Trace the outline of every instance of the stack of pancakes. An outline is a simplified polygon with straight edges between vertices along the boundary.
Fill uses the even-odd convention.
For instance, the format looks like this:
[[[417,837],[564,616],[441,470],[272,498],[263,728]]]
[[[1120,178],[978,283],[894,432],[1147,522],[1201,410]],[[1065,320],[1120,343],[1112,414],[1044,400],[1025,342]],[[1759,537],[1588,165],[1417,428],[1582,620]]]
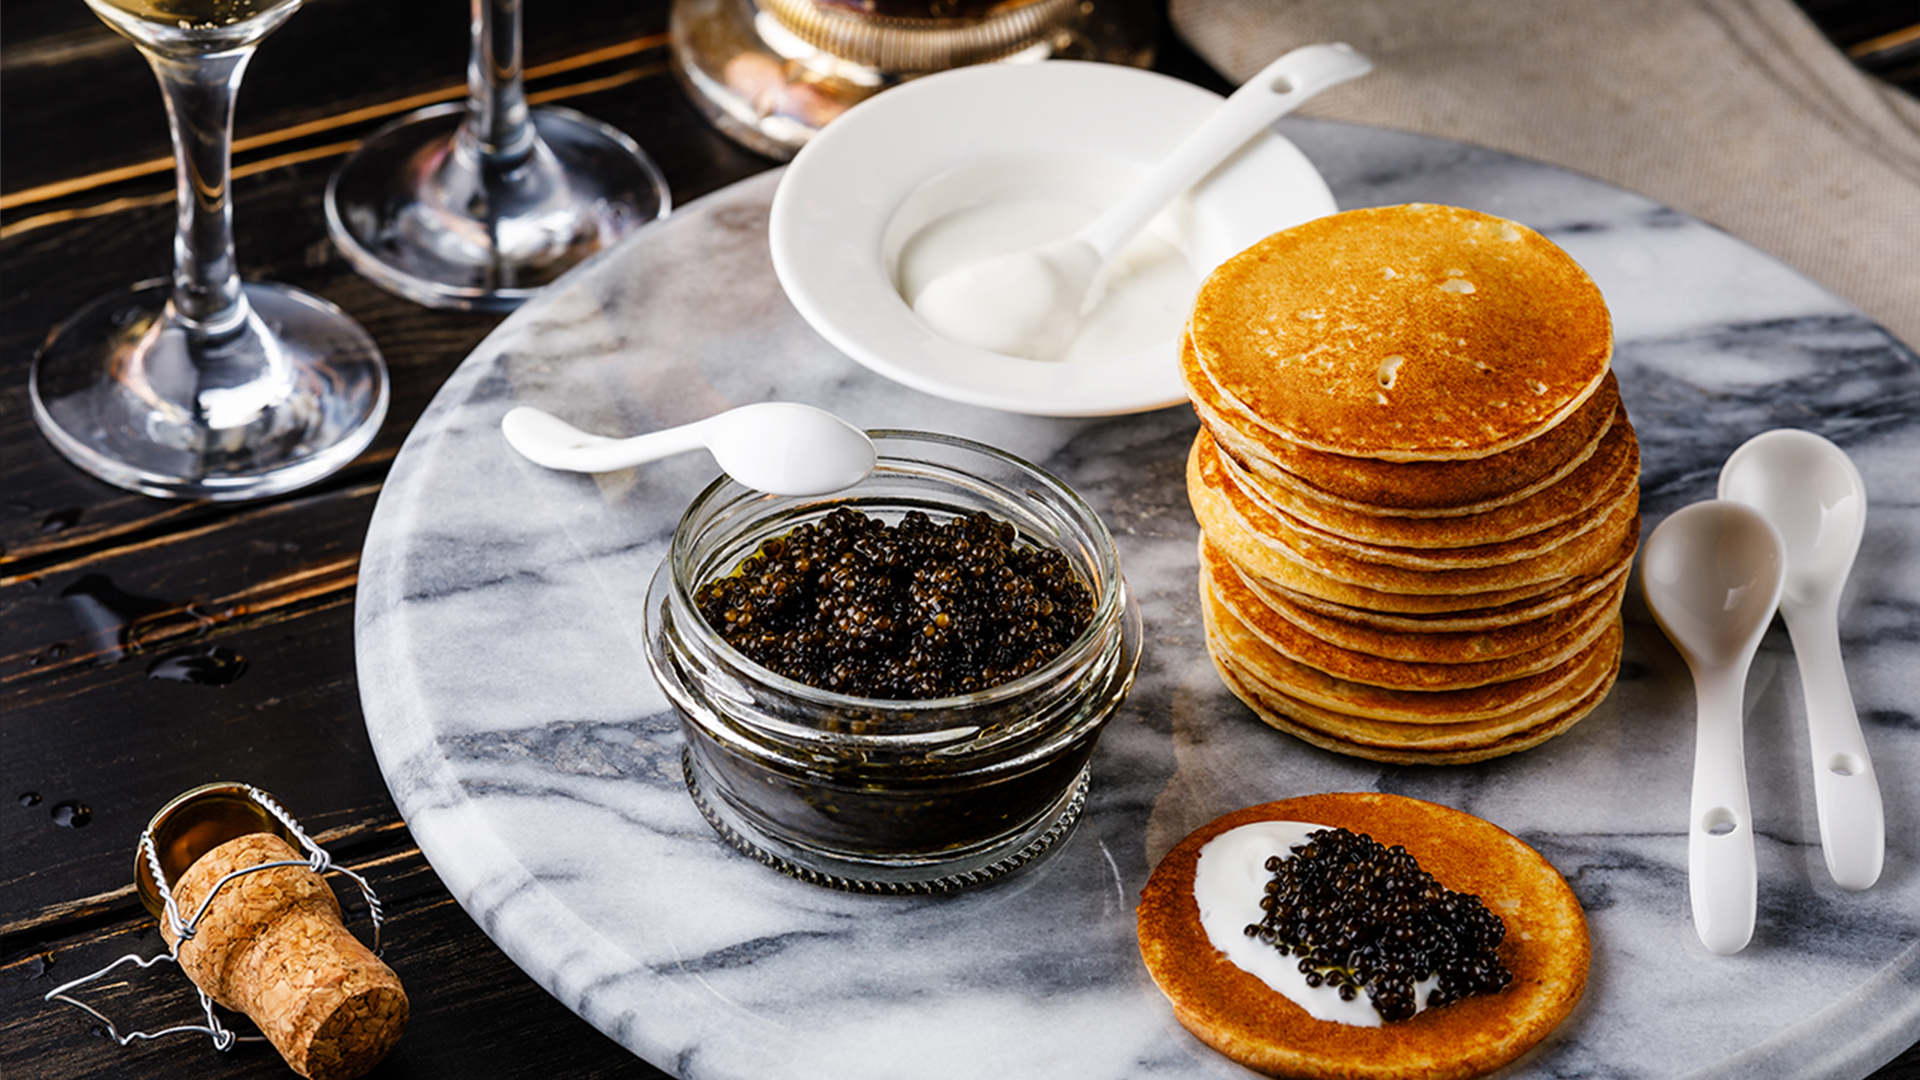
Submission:
[[[1325,748],[1385,762],[1471,762],[1533,746],[1568,728],[1604,698],[1617,674],[1622,636],[1619,607],[1638,537],[1639,448],[1610,370],[1611,320],[1596,285],[1564,251],[1526,227],[1472,210],[1418,204],[1339,213],[1275,234],[1220,266],[1199,289],[1183,349],[1183,371],[1202,426],[1188,461],[1188,493],[1202,528],[1200,587],[1210,655],[1230,688],[1268,723]]]

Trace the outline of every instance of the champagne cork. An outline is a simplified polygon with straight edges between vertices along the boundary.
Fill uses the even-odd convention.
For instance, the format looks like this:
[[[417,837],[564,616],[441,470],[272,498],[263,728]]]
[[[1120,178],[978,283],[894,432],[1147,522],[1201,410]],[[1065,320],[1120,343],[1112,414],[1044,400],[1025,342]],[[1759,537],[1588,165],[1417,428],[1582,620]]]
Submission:
[[[188,977],[219,1005],[248,1014],[295,1072],[312,1080],[351,1080],[371,1070],[396,1044],[409,1014],[408,1001],[396,974],[346,929],[334,891],[283,838],[270,832],[250,832],[228,840],[199,856],[170,886],[179,911],[189,917],[227,873],[266,862],[297,859],[302,865],[268,868],[239,876],[222,886],[189,939],[177,940],[169,921],[161,919],[162,932]]]

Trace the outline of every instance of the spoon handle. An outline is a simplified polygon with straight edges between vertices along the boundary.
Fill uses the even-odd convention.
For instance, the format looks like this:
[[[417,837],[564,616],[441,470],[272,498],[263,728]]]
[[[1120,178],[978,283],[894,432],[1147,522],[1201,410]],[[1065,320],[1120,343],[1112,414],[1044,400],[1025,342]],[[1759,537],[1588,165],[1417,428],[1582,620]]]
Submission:
[[[1261,130],[1323,90],[1368,73],[1373,65],[1363,56],[1344,44],[1313,44],[1290,51],[1252,77],[1170,153],[1148,178],[1079,232],[1076,237],[1090,246],[1103,262],[1112,256],[1174,198],[1201,179]]]
[[[1757,868],[1744,762],[1742,704],[1745,664],[1696,674],[1697,732],[1689,831],[1689,885],[1696,932],[1710,951],[1724,956],[1739,952],[1750,940],[1757,915]]]
[[[1832,879],[1843,888],[1858,890],[1871,886],[1881,873],[1884,859],[1885,827],[1881,795],[1851,695],[1840,652],[1836,612],[1831,605],[1783,604],[1781,609],[1794,646],[1805,696],[1816,801],[1823,852]]]
[[[615,471],[680,453],[703,448],[714,418],[629,438],[611,438],[582,431],[569,423],[533,407],[520,406],[510,410],[502,419],[502,431],[511,447],[535,464],[561,471],[595,473]]]

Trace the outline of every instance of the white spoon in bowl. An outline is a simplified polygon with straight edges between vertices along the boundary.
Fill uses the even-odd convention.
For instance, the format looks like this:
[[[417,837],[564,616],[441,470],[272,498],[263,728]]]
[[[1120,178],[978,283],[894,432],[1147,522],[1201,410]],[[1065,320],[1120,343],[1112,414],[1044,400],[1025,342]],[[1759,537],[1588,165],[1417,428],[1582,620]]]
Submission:
[[[551,470],[607,473],[704,447],[728,475],[747,487],[777,495],[808,496],[825,494],[851,486],[869,474],[875,462],[875,449],[866,434],[846,421],[815,407],[789,402],[765,402],[738,407],[693,423],[629,438],[611,438],[587,433],[542,410],[521,405],[503,416],[501,428],[509,445],[527,459]]]
[[[1840,448],[1818,434],[1794,429],[1777,429],[1752,438],[1731,455],[1720,473],[1719,497],[1749,505],[1768,518],[1783,537],[1788,567],[1779,606],[1797,656],[1806,704],[1818,818],[1824,856],[1832,879],[1844,889],[1866,889],[1878,879],[1884,862],[1885,824],[1881,795],[1856,714],[1840,652],[1838,629],[1838,603],[1863,535],[1866,507],[1864,484],[1856,467]]]
[[[1086,313],[1098,303],[1100,271],[1162,209],[1268,126],[1322,91],[1367,73],[1372,63],[1345,44],[1317,44],[1294,49],[1266,67],[1235,91],[1203,124],[1184,139],[1138,186],[1074,235],[1033,249],[1012,252],[950,270],[928,283],[912,301],[915,312],[945,339],[1005,355],[1040,360],[1055,358],[1073,339]]]
[[[1743,949],[1752,936],[1757,904],[1757,869],[1744,763],[1742,704],[1746,674],[1779,600],[1785,573],[1783,547],[1776,529],[1757,511],[1739,503],[1715,500],[1692,504],[1667,517],[1646,540],[1641,557],[1644,593],[1657,623],[1676,646],[1692,672],[1696,688],[1697,732],[1689,819],[1689,883],[1695,929],[1710,951],[1727,956]]]

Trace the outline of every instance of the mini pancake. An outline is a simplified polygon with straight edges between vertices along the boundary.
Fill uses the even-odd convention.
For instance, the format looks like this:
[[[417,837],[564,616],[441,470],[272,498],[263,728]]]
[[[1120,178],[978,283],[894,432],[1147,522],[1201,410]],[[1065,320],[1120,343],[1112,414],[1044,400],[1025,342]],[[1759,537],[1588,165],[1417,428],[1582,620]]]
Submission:
[[[1589,455],[1620,405],[1616,380],[1610,370],[1592,396],[1565,421],[1508,450],[1478,460],[1393,462],[1324,452],[1290,442],[1232,412],[1194,357],[1190,336],[1183,339],[1183,370],[1195,411],[1214,435],[1252,470],[1274,483],[1296,486],[1302,494],[1359,511],[1408,516],[1446,516],[1483,512],[1529,496],[1559,481]]]
[[[1339,618],[1295,601],[1244,576],[1203,539],[1202,546],[1203,572],[1213,579],[1233,582],[1235,603],[1283,619],[1305,635],[1326,645],[1389,660],[1437,664],[1466,664],[1522,656],[1619,608],[1625,589],[1625,574],[1613,576],[1611,585],[1581,599],[1530,619],[1507,619],[1486,627],[1451,631],[1427,625],[1384,627],[1373,621]]]
[[[1314,582],[1322,588],[1314,594],[1290,587],[1284,582],[1260,576],[1243,564],[1237,564],[1247,579],[1264,591],[1278,591],[1297,603],[1317,605],[1324,610],[1365,622],[1371,621],[1387,627],[1400,627],[1413,620],[1447,622],[1464,629],[1483,627],[1512,613],[1533,613],[1588,593],[1598,579],[1625,574],[1637,549],[1638,529],[1628,534],[1614,553],[1593,572],[1517,589],[1455,596],[1387,593],[1323,579]]]
[[[1539,640],[1530,648],[1508,656],[1468,662],[1435,662],[1388,658],[1336,645],[1318,638],[1264,606],[1234,573],[1216,574],[1214,567],[1202,564],[1201,590],[1228,610],[1264,644],[1287,658],[1346,681],[1399,690],[1442,690],[1469,689],[1540,674],[1565,663],[1592,645],[1617,615],[1620,592],[1612,595],[1612,603],[1597,605],[1554,637]],[[1403,637],[1405,648],[1416,649],[1419,643]]]
[[[1204,431],[1195,441],[1188,465],[1188,499],[1203,531],[1243,570],[1289,588],[1347,604],[1355,588],[1373,593],[1419,596],[1430,601],[1424,604],[1383,601],[1375,606],[1388,611],[1431,611],[1493,606],[1550,592],[1571,578],[1589,575],[1608,565],[1627,535],[1638,535],[1637,498],[1619,500],[1599,525],[1543,554],[1503,565],[1447,570],[1423,571],[1356,560],[1317,543],[1299,526],[1250,499],[1227,479]]]
[[[1550,728],[1560,730],[1595,707],[1618,675],[1623,627],[1619,617],[1610,618],[1604,634],[1585,650],[1541,676],[1481,688],[1486,699],[1497,702],[1510,685],[1523,690],[1512,706],[1473,715],[1450,714],[1446,709],[1473,698],[1460,691],[1399,691],[1400,698],[1417,718],[1408,720],[1370,715],[1378,690],[1350,683],[1326,683],[1327,675],[1294,663],[1264,644],[1228,609],[1215,603],[1203,605],[1203,622],[1210,657],[1230,689],[1266,723],[1326,748],[1373,757],[1388,751],[1400,763],[1438,763],[1429,755],[1471,753],[1484,757],[1487,751],[1510,752],[1512,742]],[[1328,684],[1359,691],[1344,699],[1321,691]],[[1302,675],[1314,700],[1298,695]]]
[[[1445,725],[1498,719],[1566,694],[1585,656],[1605,647],[1605,636],[1574,661],[1538,674],[1478,687],[1436,691],[1402,690],[1351,682],[1299,663],[1265,645],[1210,593],[1202,597],[1202,612],[1210,655],[1216,666],[1255,673],[1261,683],[1283,690],[1288,696],[1329,711],[1399,724]]]
[[[1137,934],[1143,962],[1180,1023],[1207,1045],[1242,1065],[1270,1075],[1327,1080],[1383,1080],[1416,1076],[1436,1080],[1465,1080],[1497,1070],[1539,1043],[1574,1010],[1585,988],[1592,948],[1581,905],[1557,870],[1526,844],[1485,820],[1430,802],[1376,793],[1338,793],[1306,796],[1248,807],[1221,817],[1196,830],[1161,858],[1144,888],[1137,910]],[[1273,819],[1345,828],[1407,849],[1444,887],[1477,895],[1507,926],[1499,954],[1514,978],[1500,993],[1474,996],[1375,1028],[1320,1021],[1227,959],[1212,945],[1200,923],[1192,882],[1201,850],[1212,838],[1242,825]]]
[[[1247,687],[1236,673],[1221,671],[1223,681],[1266,725],[1319,749],[1387,764],[1437,766],[1472,764],[1534,748],[1564,733],[1587,715],[1605,697],[1605,690],[1598,693],[1588,703],[1560,714],[1534,727],[1505,737],[1487,745],[1463,749],[1440,750],[1410,749],[1372,745],[1340,737],[1299,721],[1284,710],[1284,699],[1266,699]]]
[[[1597,594],[1617,590],[1632,567],[1632,543],[1621,549],[1619,563],[1590,577],[1575,578],[1543,597],[1492,607],[1476,607],[1467,611],[1439,611],[1430,615],[1404,615],[1390,611],[1374,611],[1325,600],[1246,575],[1239,575],[1267,606],[1311,631],[1337,643],[1354,625],[1403,634],[1479,634],[1489,641],[1475,648],[1489,655],[1502,649],[1499,643],[1510,629],[1553,617],[1596,598]]]
[[[1553,545],[1567,530],[1554,531],[1637,486],[1640,465],[1637,439],[1623,409],[1618,410],[1595,447],[1567,476],[1516,501],[1483,512],[1465,515],[1405,517],[1354,508],[1353,504],[1324,500],[1297,483],[1274,483],[1272,474],[1249,469],[1211,430],[1225,473],[1244,491],[1263,504],[1329,534],[1371,546],[1418,549],[1462,549],[1527,542],[1510,549],[1522,554]]]
[[[1437,725],[1402,725],[1347,716],[1311,705],[1262,683],[1238,669],[1222,670],[1223,683],[1267,725],[1320,749],[1389,764],[1406,765],[1455,765],[1486,761],[1533,747],[1566,731],[1592,711],[1610,691],[1618,665],[1607,668],[1604,679],[1582,697],[1542,716]]]
[[[1567,419],[1593,394],[1607,372],[1612,350],[1611,318],[1598,288],[1578,264],[1549,240],[1523,225],[1464,208],[1415,204],[1348,211],[1311,220],[1261,240],[1216,268],[1198,289],[1187,326],[1198,364],[1233,411],[1290,442],[1334,454],[1403,462],[1483,458],[1525,443]]]
[[[1573,517],[1535,533],[1507,541],[1455,548],[1404,548],[1366,543],[1328,532],[1273,505],[1233,470],[1230,460],[1204,430],[1197,437],[1203,474],[1216,474],[1237,513],[1252,528],[1279,543],[1330,576],[1366,585],[1374,568],[1396,568],[1426,573],[1484,569],[1533,573],[1541,564],[1552,566],[1548,576],[1558,576],[1560,561],[1584,536],[1625,515],[1638,499],[1638,474],[1620,476],[1610,491]],[[1472,585],[1462,591],[1479,591]]]
[[[1487,514],[1464,518],[1399,519],[1354,517],[1339,523],[1347,528],[1331,528],[1298,512],[1313,509],[1276,496],[1276,492],[1248,474],[1215,441],[1211,448],[1223,476],[1240,493],[1317,545],[1361,561],[1421,570],[1438,570],[1507,565],[1542,556],[1601,524],[1623,501],[1638,497],[1638,453],[1627,453],[1633,440],[1630,428],[1623,429],[1605,475],[1577,473],[1532,497]],[[1478,534],[1477,521],[1506,518],[1506,524],[1494,523],[1499,531],[1515,531],[1509,536]],[[1394,524],[1364,535],[1375,522]],[[1404,536],[1415,544],[1395,543]],[[1576,480],[1588,482],[1585,487],[1575,487]],[[1589,461],[1602,461],[1597,453]]]

